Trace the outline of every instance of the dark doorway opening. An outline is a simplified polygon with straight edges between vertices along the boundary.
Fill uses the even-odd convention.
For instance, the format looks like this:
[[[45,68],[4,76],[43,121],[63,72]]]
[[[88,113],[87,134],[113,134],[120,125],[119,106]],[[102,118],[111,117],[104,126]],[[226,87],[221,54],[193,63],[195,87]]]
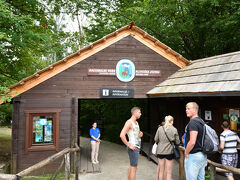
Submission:
[[[148,121],[148,99],[78,99],[78,131],[80,136],[89,137],[89,131],[92,127],[92,122],[96,121],[101,132],[101,139],[112,142],[121,144],[121,141],[119,137],[121,130],[125,123],[131,116],[131,107],[137,106],[141,108],[142,114],[141,118],[138,120],[140,127],[142,131],[148,131],[149,126]]]

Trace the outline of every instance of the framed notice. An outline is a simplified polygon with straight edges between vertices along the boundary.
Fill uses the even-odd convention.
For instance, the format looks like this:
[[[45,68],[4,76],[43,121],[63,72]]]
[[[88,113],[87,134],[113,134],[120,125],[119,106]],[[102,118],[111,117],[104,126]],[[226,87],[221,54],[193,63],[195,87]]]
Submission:
[[[212,120],[212,115],[211,111],[205,111],[205,120]]]
[[[103,98],[133,98],[134,96],[134,89],[130,88],[101,88],[100,91],[100,97]]]

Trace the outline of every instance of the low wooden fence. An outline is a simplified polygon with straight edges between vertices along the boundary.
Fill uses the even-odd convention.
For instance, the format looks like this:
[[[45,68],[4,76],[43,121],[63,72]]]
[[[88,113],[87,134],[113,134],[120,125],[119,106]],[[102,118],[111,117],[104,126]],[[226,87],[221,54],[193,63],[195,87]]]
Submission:
[[[210,180],[215,180],[216,178],[216,172],[223,172],[221,173],[229,172],[231,173],[240,175],[240,170],[239,168],[235,168],[230,166],[220,164],[212,161],[208,159],[208,164],[210,176]],[[180,158],[178,161],[179,163],[179,180],[184,180],[186,179],[185,175],[184,164],[185,154],[184,156],[185,148],[181,146],[179,146]],[[145,136],[148,136],[149,140],[149,145],[150,143],[149,149],[147,155],[149,160],[150,158],[152,145],[154,141],[154,137],[150,134],[146,132],[143,132]]]
[[[75,144],[75,148],[66,148],[63,150],[53,155],[34,165],[16,174],[0,174],[0,179],[3,180],[18,180],[28,175],[32,172],[43,167],[61,157],[64,156],[63,160],[62,161],[58,167],[53,175],[52,174],[51,180],[54,180],[60,171],[64,164],[65,164],[65,180],[69,180],[70,178],[70,153],[74,153],[74,165],[75,179],[78,180],[79,164],[79,159],[80,153],[76,153],[80,151],[80,149],[77,144]]]

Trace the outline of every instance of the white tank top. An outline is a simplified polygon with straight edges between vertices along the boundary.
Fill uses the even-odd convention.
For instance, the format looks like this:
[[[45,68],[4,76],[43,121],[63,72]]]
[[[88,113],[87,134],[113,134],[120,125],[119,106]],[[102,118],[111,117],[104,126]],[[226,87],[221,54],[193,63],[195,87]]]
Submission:
[[[130,120],[132,124],[132,126],[133,128],[127,132],[128,137],[129,141],[130,144],[134,146],[135,146],[140,149],[141,143],[141,138],[139,138],[139,134],[140,130],[138,123],[137,124],[137,125],[133,122]]]

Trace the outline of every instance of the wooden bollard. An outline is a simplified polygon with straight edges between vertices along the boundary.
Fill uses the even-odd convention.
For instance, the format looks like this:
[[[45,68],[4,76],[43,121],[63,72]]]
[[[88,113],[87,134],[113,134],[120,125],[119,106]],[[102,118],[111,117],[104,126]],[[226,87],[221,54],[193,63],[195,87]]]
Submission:
[[[210,180],[215,180],[216,176],[216,167],[214,165],[210,164],[209,164],[210,178]]]
[[[64,155],[65,167],[65,180],[69,180],[70,178],[70,153],[68,153]]]
[[[185,180],[186,179],[185,175],[184,162],[185,157],[184,152],[185,151],[179,150],[180,154],[179,165],[179,180]]]

